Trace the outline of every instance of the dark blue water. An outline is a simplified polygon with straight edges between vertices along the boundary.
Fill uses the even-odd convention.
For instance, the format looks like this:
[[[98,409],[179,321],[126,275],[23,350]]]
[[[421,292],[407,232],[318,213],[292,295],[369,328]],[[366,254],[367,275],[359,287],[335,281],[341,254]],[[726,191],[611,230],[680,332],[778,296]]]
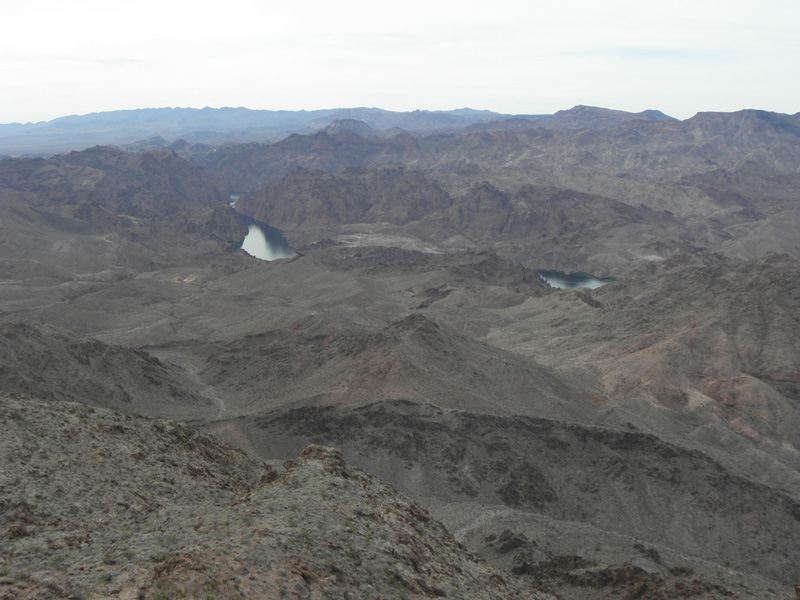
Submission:
[[[567,274],[563,272],[554,270],[538,270],[539,276],[552,287],[563,289],[584,288],[594,289],[602,286],[615,280],[614,278],[598,278],[590,274],[582,272]]]

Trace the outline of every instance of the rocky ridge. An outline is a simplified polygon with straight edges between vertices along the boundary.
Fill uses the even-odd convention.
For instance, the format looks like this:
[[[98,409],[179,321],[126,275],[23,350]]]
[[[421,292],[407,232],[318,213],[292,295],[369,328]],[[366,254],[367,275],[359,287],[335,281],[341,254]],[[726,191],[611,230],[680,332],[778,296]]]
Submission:
[[[215,404],[201,393],[201,387],[183,371],[172,364],[163,362],[144,351],[124,346],[103,343],[95,338],[79,336],[52,326],[17,323],[4,325],[0,330],[0,378],[5,389],[49,400],[69,401],[79,398],[87,405],[111,408],[124,412],[137,412],[165,418],[184,417],[189,412],[196,414],[197,418],[214,416],[217,412]]]
[[[718,245],[730,237],[717,226],[715,231],[699,228],[685,219],[643,206],[636,207],[601,196],[545,186],[527,185],[505,192],[486,182],[474,184],[457,197],[450,197],[433,179],[415,171],[382,168],[378,169],[350,169],[336,175],[299,170],[259,191],[243,196],[237,203],[237,210],[254,218],[280,227],[295,245],[301,247],[328,238],[347,243],[359,234],[370,232],[374,238],[381,234],[388,240],[413,240],[433,253],[468,247],[492,251],[532,268],[554,268],[619,274],[634,265],[662,260],[669,256],[707,244]]]
[[[292,454],[310,442],[336,444],[353,460],[397,485],[404,493],[423,498],[433,513],[474,547],[482,546],[485,538],[508,529],[525,532],[537,547],[534,563],[557,556],[578,554],[595,561],[637,564],[640,552],[620,540],[627,535],[639,545],[657,550],[661,558],[638,564],[651,573],[666,575],[670,569],[692,567],[699,572],[716,573],[727,568],[782,580],[791,579],[795,566],[792,557],[800,507],[792,491],[758,482],[701,451],[672,444],[631,424],[625,428],[572,425],[554,419],[495,415],[442,408],[417,402],[384,400],[361,406],[310,407],[217,423],[211,429],[228,436],[235,427],[249,440],[250,451],[261,457]],[[583,525],[573,530],[562,527],[557,534],[541,525],[547,520]],[[594,547],[587,542],[586,524],[593,528]]]
[[[583,400],[581,392],[550,369],[474,341],[419,314],[413,314],[374,333],[359,335],[293,333],[282,330],[268,331],[217,347],[214,355],[209,357],[199,375],[202,380],[221,392],[243,398],[247,404],[274,409],[300,405],[361,404],[377,397],[410,399],[435,402],[442,406],[468,408],[493,413],[515,412],[559,416],[573,420],[585,420],[591,403]],[[256,393],[248,383],[256,379],[261,383]]]
[[[308,446],[297,459],[286,462],[282,473],[248,459],[243,453],[180,424],[129,416],[74,403],[46,402],[12,394],[0,395],[3,430],[0,499],[3,532],[0,541],[4,562],[0,590],[4,598],[159,598],[174,597],[399,598],[455,597],[462,598],[548,598],[513,577],[477,562],[423,509],[371,475],[346,464],[336,449]]]
[[[279,140],[293,133],[305,133],[322,129],[341,122],[361,122],[366,127],[382,131],[396,129],[424,131],[459,128],[508,116],[496,112],[465,109],[442,111],[417,110],[409,112],[390,111],[377,108],[339,108],[315,110],[253,110],[242,107],[204,108],[200,109],[175,107],[112,111],[60,117],[46,122],[0,124],[0,156],[43,155],[78,150],[98,144],[122,145],[127,150],[150,150],[188,143],[207,145]]]
[[[611,121],[595,129],[593,117],[580,117],[587,110],[574,110],[576,128],[546,119],[514,122],[514,127],[444,133],[362,138],[350,130],[297,135],[270,145],[231,146],[190,159],[234,189],[251,192],[261,200],[241,208],[250,214],[272,214],[291,229],[296,243],[304,244],[332,234],[301,227],[295,213],[311,180],[299,186],[295,172],[300,168],[327,174],[335,191],[347,169],[367,169],[376,173],[391,165],[417,170],[449,194],[454,205],[444,220],[432,206],[424,217],[406,225],[402,235],[436,243],[455,234],[453,227],[470,225],[470,205],[476,203],[476,190],[495,188],[495,200],[484,208],[492,214],[470,232],[460,233],[480,248],[491,248],[532,267],[598,271],[604,275],[619,275],[631,268],[646,268],[679,252],[707,249],[749,260],[772,250],[799,257],[796,199],[800,184],[800,160],[797,116],[750,110],[733,113],[701,113],[685,122],[668,119],[613,118],[601,111]],[[337,214],[322,210],[331,224],[357,223],[355,214]],[[525,244],[509,229],[513,224],[526,226],[533,234]],[[535,189],[536,204],[521,202],[525,189]],[[397,223],[373,211],[365,221]],[[561,201],[548,204],[541,196]],[[522,245],[529,253],[512,250]],[[533,266],[532,260],[548,262]],[[491,194],[481,192],[488,202]]]

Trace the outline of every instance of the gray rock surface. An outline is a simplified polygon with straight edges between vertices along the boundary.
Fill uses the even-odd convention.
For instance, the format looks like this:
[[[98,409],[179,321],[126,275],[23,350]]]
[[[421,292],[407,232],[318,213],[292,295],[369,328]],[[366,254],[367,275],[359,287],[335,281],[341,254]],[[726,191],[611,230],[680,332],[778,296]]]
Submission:
[[[343,598],[353,594],[377,598],[424,598],[432,596],[467,598],[549,598],[518,579],[478,562],[424,509],[367,473],[346,464],[336,449],[310,445],[280,473],[211,438],[179,423],[135,417],[74,403],[46,402],[10,393],[0,395],[0,417],[4,434],[0,446],[0,547],[4,560],[0,592],[4,598],[153,598],[180,597]]]

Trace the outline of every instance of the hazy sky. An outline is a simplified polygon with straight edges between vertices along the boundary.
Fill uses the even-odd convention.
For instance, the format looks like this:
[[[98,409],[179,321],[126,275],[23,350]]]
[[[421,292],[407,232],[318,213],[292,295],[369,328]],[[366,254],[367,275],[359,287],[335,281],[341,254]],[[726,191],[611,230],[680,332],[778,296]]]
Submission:
[[[211,3],[200,0],[142,0],[120,3],[103,0],[27,0],[0,5],[0,123],[48,120],[60,116],[108,110],[151,107],[245,106],[256,109],[305,109],[370,106],[394,110],[474,108],[513,113],[551,113],[580,103],[634,111],[655,108],[682,119],[701,111],[757,108],[790,113],[800,112],[800,0],[614,0],[492,1],[406,0],[394,3],[353,0],[231,0]]]

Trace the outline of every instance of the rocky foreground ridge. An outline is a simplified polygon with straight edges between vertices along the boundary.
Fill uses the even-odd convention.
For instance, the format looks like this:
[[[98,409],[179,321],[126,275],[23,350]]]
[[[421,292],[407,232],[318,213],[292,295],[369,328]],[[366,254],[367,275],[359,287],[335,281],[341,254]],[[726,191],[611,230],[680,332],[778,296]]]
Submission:
[[[307,446],[296,459],[285,461],[280,471],[182,423],[123,414],[70,402],[46,401],[6,392],[0,395],[0,425],[5,433],[0,443],[0,599],[108,598],[135,599],[199,598],[299,598],[315,600],[339,598],[480,598],[544,600],[611,597],[662,600],[674,598],[782,598],[776,592],[745,581],[733,571],[709,578],[686,566],[659,573],[634,564],[611,566],[576,556],[555,556],[534,540],[509,530],[485,539],[486,557],[495,563],[508,563],[509,573],[490,566],[472,554],[421,506],[365,471],[346,464],[339,449],[316,445]],[[658,553],[650,548],[649,557],[658,562]]]
[[[0,544],[3,560],[0,589],[1,598],[392,598],[550,598],[513,577],[479,562],[421,507],[371,475],[344,462],[338,449],[310,445],[296,460],[285,461],[282,473],[246,457],[242,452],[179,423],[125,415],[76,403],[48,402],[14,394],[0,395],[0,420],[4,434],[0,443]]]

